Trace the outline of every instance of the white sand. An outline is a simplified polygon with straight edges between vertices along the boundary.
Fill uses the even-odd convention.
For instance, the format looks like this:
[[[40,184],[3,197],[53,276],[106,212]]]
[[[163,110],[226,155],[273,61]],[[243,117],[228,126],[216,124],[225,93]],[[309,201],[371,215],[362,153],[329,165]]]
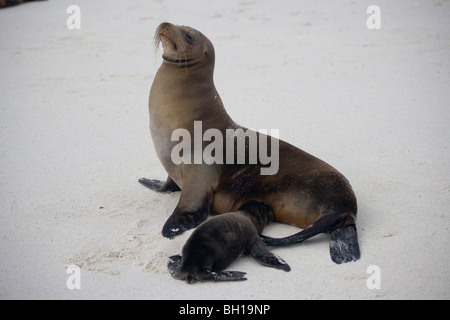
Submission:
[[[116,298],[177,299],[378,299],[450,298],[450,42],[450,1],[375,1],[381,8],[381,30],[366,29],[366,10],[372,1],[281,1],[189,1],[189,5],[175,1],[119,1],[51,1],[26,4],[0,11],[0,298],[65,299]],[[248,282],[188,285],[171,277],[166,268],[167,256],[179,253],[190,232],[169,241],[160,235],[161,228],[177,203],[178,195],[160,195],[142,187],[137,181],[140,176],[163,179],[167,176],[155,154],[148,129],[147,98],[152,79],[162,59],[155,52],[152,38],[158,23],[165,21],[196,27],[214,42],[217,56],[215,82],[229,113],[238,123],[255,128],[280,129],[280,137],[329,162],[349,177],[359,201],[359,234],[362,256],[359,262],[336,266],[329,257],[328,236],[322,235],[298,245],[273,250],[293,267],[290,273],[263,267],[247,256],[238,260],[228,269],[247,272]],[[81,290],[68,290],[66,268],[73,263],[81,266]],[[66,29],[67,8],[72,3],[81,7],[81,30]],[[367,289],[368,266],[380,266],[380,289]],[[295,228],[272,223],[265,233],[280,237],[299,231]]]

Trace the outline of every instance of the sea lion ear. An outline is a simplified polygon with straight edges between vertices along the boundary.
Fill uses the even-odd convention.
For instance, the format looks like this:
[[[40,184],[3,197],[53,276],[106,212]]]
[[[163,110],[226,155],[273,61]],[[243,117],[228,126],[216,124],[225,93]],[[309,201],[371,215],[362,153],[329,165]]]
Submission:
[[[205,56],[209,57],[209,54],[207,46],[204,44],[203,47],[203,49]]]

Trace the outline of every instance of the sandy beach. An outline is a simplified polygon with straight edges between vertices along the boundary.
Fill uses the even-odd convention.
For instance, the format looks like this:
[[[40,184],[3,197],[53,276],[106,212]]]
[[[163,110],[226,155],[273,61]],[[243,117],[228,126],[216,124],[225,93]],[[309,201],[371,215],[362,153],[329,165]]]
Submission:
[[[211,1],[191,0],[188,7],[177,1],[50,0],[27,3],[0,11],[0,299],[450,299],[450,48],[450,2],[442,0],[394,1],[271,1],[267,0]],[[149,130],[148,97],[152,80],[161,63],[161,50],[155,50],[153,37],[156,27],[164,21],[191,26],[203,32],[214,43],[216,55],[215,84],[230,116],[245,127],[279,129],[280,138],[330,163],[349,179],[358,199],[358,232],[362,256],[359,261],[336,266],[329,257],[329,235],[320,235],[301,244],[272,249],[293,268],[289,273],[261,266],[250,257],[241,257],[227,269],[247,272],[247,282],[187,284],[172,278],[167,268],[168,257],[179,253],[192,230],[170,240],[162,237],[161,228],[176,206],[180,194],[158,194],[138,184],[138,177],[165,179],[167,175],[154,150]],[[300,231],[295,227],[273,223],[264,232],[279,238]],[[369,29],[367,8],[375,3],[380,9],[380,29]],[[80,10],[79,28],[71,28],[69,6],[76,4]],[[71,288],[71,266],[79,267],[79,288]]]

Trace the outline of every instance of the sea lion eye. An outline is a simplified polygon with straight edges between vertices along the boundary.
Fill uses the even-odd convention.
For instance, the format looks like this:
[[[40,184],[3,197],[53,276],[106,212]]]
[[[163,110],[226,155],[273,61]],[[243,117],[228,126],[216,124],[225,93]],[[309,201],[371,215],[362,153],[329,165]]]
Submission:
[[[187,33],[186,32],[185,37],[186,41],[191,45],[194,44],[194,39]]]

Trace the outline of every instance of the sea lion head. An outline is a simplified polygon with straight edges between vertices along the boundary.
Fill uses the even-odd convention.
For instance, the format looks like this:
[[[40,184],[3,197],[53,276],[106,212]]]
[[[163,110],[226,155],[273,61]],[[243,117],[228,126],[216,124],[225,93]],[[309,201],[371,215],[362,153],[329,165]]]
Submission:
[[[159,25],[156,31],[155,36],[156,46],[158,47],[161,42],[164,51],[163,56],[164,63],[168,65],[186,67],[202,64],[214,65],[214,48],[210,40],[200,32],[188,26],[178,26],[165,22]]]
[[[242,205],[238,210],[240,212],[252,220],[253,223],[259,232],[262,232],[265,227],[269,222],[273,221],[273,211],[270,205],[264,202],[259,201],[255,200],[251,200]]]

